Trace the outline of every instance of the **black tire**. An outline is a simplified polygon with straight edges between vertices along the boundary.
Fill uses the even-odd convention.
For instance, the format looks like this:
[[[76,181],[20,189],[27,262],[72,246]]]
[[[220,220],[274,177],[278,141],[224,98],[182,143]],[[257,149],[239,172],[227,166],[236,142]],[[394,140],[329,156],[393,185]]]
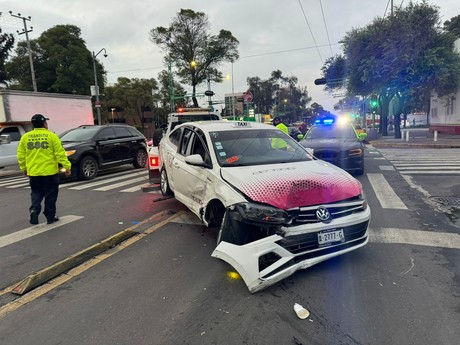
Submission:
[[[133,166],[136,168],[143,168],[146,166],[147,160],[147,152],[143,149],[138,149],[135,154],[133,160]]]
[[[160,189],[163,196],[169,196],[173,194],[170,188],[168,179],[167,174],[165,169],[163,168],[160,172]]]
[[[78,167],[78,177],[82,180],[90,180],[94,179],[97,175],[98,171],[98,165],[96,159],[90,156],[86,156],[81,159],[81,160]]]

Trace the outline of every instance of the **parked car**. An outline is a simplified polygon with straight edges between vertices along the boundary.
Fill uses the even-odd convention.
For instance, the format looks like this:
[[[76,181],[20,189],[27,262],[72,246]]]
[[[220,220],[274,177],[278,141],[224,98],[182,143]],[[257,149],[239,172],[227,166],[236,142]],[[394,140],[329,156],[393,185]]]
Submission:
[[[230,263],[240,274],[251,292],[256,292],[281,280],[298,270],[362,247],[368,242],[368,229],[371,213],[366,201],[360,182],[340,168],[315,158],[295,140],[275,127],[256,122],[220,121],[204,121],[180,124],[162,139],[159,146],[161,191],[163,195],[172,195],[191,210],[205,225],[218,229],[217,246],[211,255]],[[272,145],[281,140],[285,145]]]
[[[60,135],[61,141],[72,164],[72,176],[76,176],[80,179],[85,180],[90,180],[97,176],[98,171],[102,169],[127,164],[132,164],[136,168],[145,168],[147,159],[147,144],[145,136],[134,127],[123,124],[109,124],[105,125],[99,125],[81,126],[67,131]]]
[[[357,134],[352,124],[348,121],[342,121],[335,117],[327,117],[316,120],[314,125],[310,128],[300,143],[304,147],[312,149],[315,157],[333,164],[351,173],[358,175],[362,175],[364,171],[364,154],[365,150],[363,140],[367,134]]]

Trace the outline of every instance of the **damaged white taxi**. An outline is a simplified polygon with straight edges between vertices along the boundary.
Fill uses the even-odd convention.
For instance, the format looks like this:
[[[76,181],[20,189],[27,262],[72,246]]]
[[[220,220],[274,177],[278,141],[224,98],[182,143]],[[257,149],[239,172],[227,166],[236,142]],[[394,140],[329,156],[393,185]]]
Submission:
[[[160,163],[160,182],[162,195],[172,195],[197,215],[206,226],[218,228],[217,245],[211,256],[224,260],[236,269],[252,293],[267,287],[293,274],[296,270],[303,269],[333,257],[344,254],[364,246],[368,241],[368,228],[371,215],[360,182],[342,169],[312,156],[309,151],[276,127],[260,123],[222,120],[187,123],[178,126],[161,140],[159,147]]]

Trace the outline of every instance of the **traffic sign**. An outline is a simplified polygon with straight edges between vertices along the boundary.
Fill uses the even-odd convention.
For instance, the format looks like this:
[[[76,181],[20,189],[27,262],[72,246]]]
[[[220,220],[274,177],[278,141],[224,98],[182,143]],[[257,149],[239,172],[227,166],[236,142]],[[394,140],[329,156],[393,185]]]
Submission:
[[[243,95],[244,102],[251,102],[253,99],[253,95],[249,89],[248,91],[244,92]]]

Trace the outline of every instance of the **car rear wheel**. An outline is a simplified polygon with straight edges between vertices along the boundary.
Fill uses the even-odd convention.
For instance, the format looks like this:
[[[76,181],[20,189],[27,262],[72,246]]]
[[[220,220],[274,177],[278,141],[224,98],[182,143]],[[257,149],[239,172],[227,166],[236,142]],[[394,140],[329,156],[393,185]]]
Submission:
[[[86,156],[80,161],[78,173],[79,173],[79,178],[83,180],[91,180],[95,178],[97,174],[98,170],[98,167],[97,162],[94,158],[90,156]]]
[[[168,179],[167,174],[165,169],[163,168],[160,173],[160,186],[161,192],[163,196],[168,196],[172,195],[172,192],[170,188]]]
[[[146,165],[147,159],[147,155],[146,151],[142,149],[138,149],[135,154],[133,161],[133,166],[136,168],[144,168]]]

